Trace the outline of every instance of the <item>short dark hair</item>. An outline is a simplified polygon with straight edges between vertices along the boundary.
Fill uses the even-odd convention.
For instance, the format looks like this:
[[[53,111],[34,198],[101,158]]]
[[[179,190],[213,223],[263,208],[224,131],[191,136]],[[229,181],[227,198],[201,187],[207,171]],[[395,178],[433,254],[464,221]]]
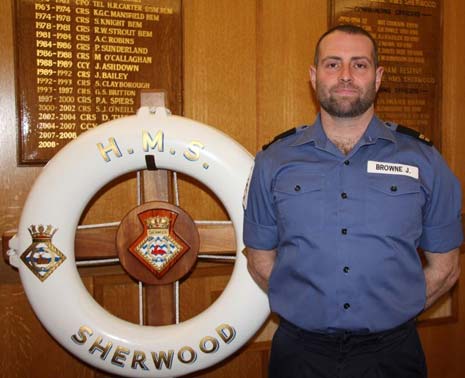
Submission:
[[[314,61],[314,65],[317,67],[319,58],[319,52],[321,41],[328,35],[338,31],[349,34],[363,35],[367,37],[372,42],[373,48],[373,56],[375,67],[378,67],[378,49],[377,44],[371,34],[364,29],[358,26],[350,24],[342,24],[333,27],[326,31],[319,39],[316,46],[315,50]]]

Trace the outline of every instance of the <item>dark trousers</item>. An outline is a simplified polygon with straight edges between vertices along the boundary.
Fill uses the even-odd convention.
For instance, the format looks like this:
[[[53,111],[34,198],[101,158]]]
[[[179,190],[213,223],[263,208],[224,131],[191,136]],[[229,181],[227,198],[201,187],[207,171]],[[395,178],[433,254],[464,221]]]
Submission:
[[[360,334],[345,332],[330,334],[323,334],[305,331],[288,322],[283,319],[273,338],[269,369],[269,378],[417,378],[427,378],[427,372],[425,359],[414,321],[408,322],[392,330],[378,333]]]

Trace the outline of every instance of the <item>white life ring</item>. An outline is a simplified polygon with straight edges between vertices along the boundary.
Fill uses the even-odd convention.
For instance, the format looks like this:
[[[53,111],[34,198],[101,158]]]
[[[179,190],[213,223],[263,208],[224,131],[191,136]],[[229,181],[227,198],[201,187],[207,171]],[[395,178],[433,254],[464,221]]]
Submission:
[[[22,283],[29,301],[39,319],[53,337],[71,353],[99,369],[118,375],[147,377],[152,376],[164,377],[179,376],[212,366],[235,352],[253,336],[268,316],[269,308],[266,296],[253,281],[247,272],[245,257],[239,252],[242,248],[242,195],[253,161],[251,155],[239,144],[218,130],[182,117],[169,115],[164,107],[152,112],[147,108],[141,108],[136,115],[111,121],[83,134],[63,148],[44,168],[29,193],[21,218],[17,235],[10,241],[10,247],[17,252],[10,259],[13,265],[18,266]],[[224,204],[235,228],[237,251],[235,265],[230,281],[220,297],[207,309],[195,317],[179,324],[156,327],[138,325],[124,321],[110,314],[94,301],[82,283],[75,264],[74,249],[75,231],[80,217],[87,203],[101,187],[120,175],[146,167],[146,154],[155,154],[157,167],[183,173],[193,177],[208,186]],[[57,230],[51,241],[52,247],[62,252],[63,257],[53,253],[47,255],[61,264],[49,269],[45,279],[40,279],[26,264],[28,257],[26,252],[34,249],[29,228],[34,225],[36,233],[47,233],[45,229],[40,230],[40,225],[51,225]],[[34,264],[39,260],[33,256]]]

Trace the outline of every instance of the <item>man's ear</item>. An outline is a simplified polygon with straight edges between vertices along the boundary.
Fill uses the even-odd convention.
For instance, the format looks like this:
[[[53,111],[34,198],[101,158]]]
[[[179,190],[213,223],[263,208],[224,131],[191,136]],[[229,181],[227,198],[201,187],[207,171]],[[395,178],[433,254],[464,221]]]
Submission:
[[[316,67],[312,65],[309,70],[310,78],[311,83],[314,90],[316,90]]]

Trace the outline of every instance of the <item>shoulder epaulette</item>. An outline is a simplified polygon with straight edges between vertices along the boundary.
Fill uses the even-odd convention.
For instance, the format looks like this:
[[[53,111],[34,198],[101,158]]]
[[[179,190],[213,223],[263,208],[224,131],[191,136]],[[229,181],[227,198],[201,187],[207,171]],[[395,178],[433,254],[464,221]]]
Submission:
[[[423,134],[415,130],[402,125],[397,125],[396,131],[402,134],[408,135],[415,138],[424,143],[430,146],[433,146],[433,142]]]
[[[281,133],[274,137],[272,141],[262,146],[262,149],[265,150],[272,144],[279,140],[280,140],[291,135],[295,134],[297,130],[296,128],[293,128]]]

